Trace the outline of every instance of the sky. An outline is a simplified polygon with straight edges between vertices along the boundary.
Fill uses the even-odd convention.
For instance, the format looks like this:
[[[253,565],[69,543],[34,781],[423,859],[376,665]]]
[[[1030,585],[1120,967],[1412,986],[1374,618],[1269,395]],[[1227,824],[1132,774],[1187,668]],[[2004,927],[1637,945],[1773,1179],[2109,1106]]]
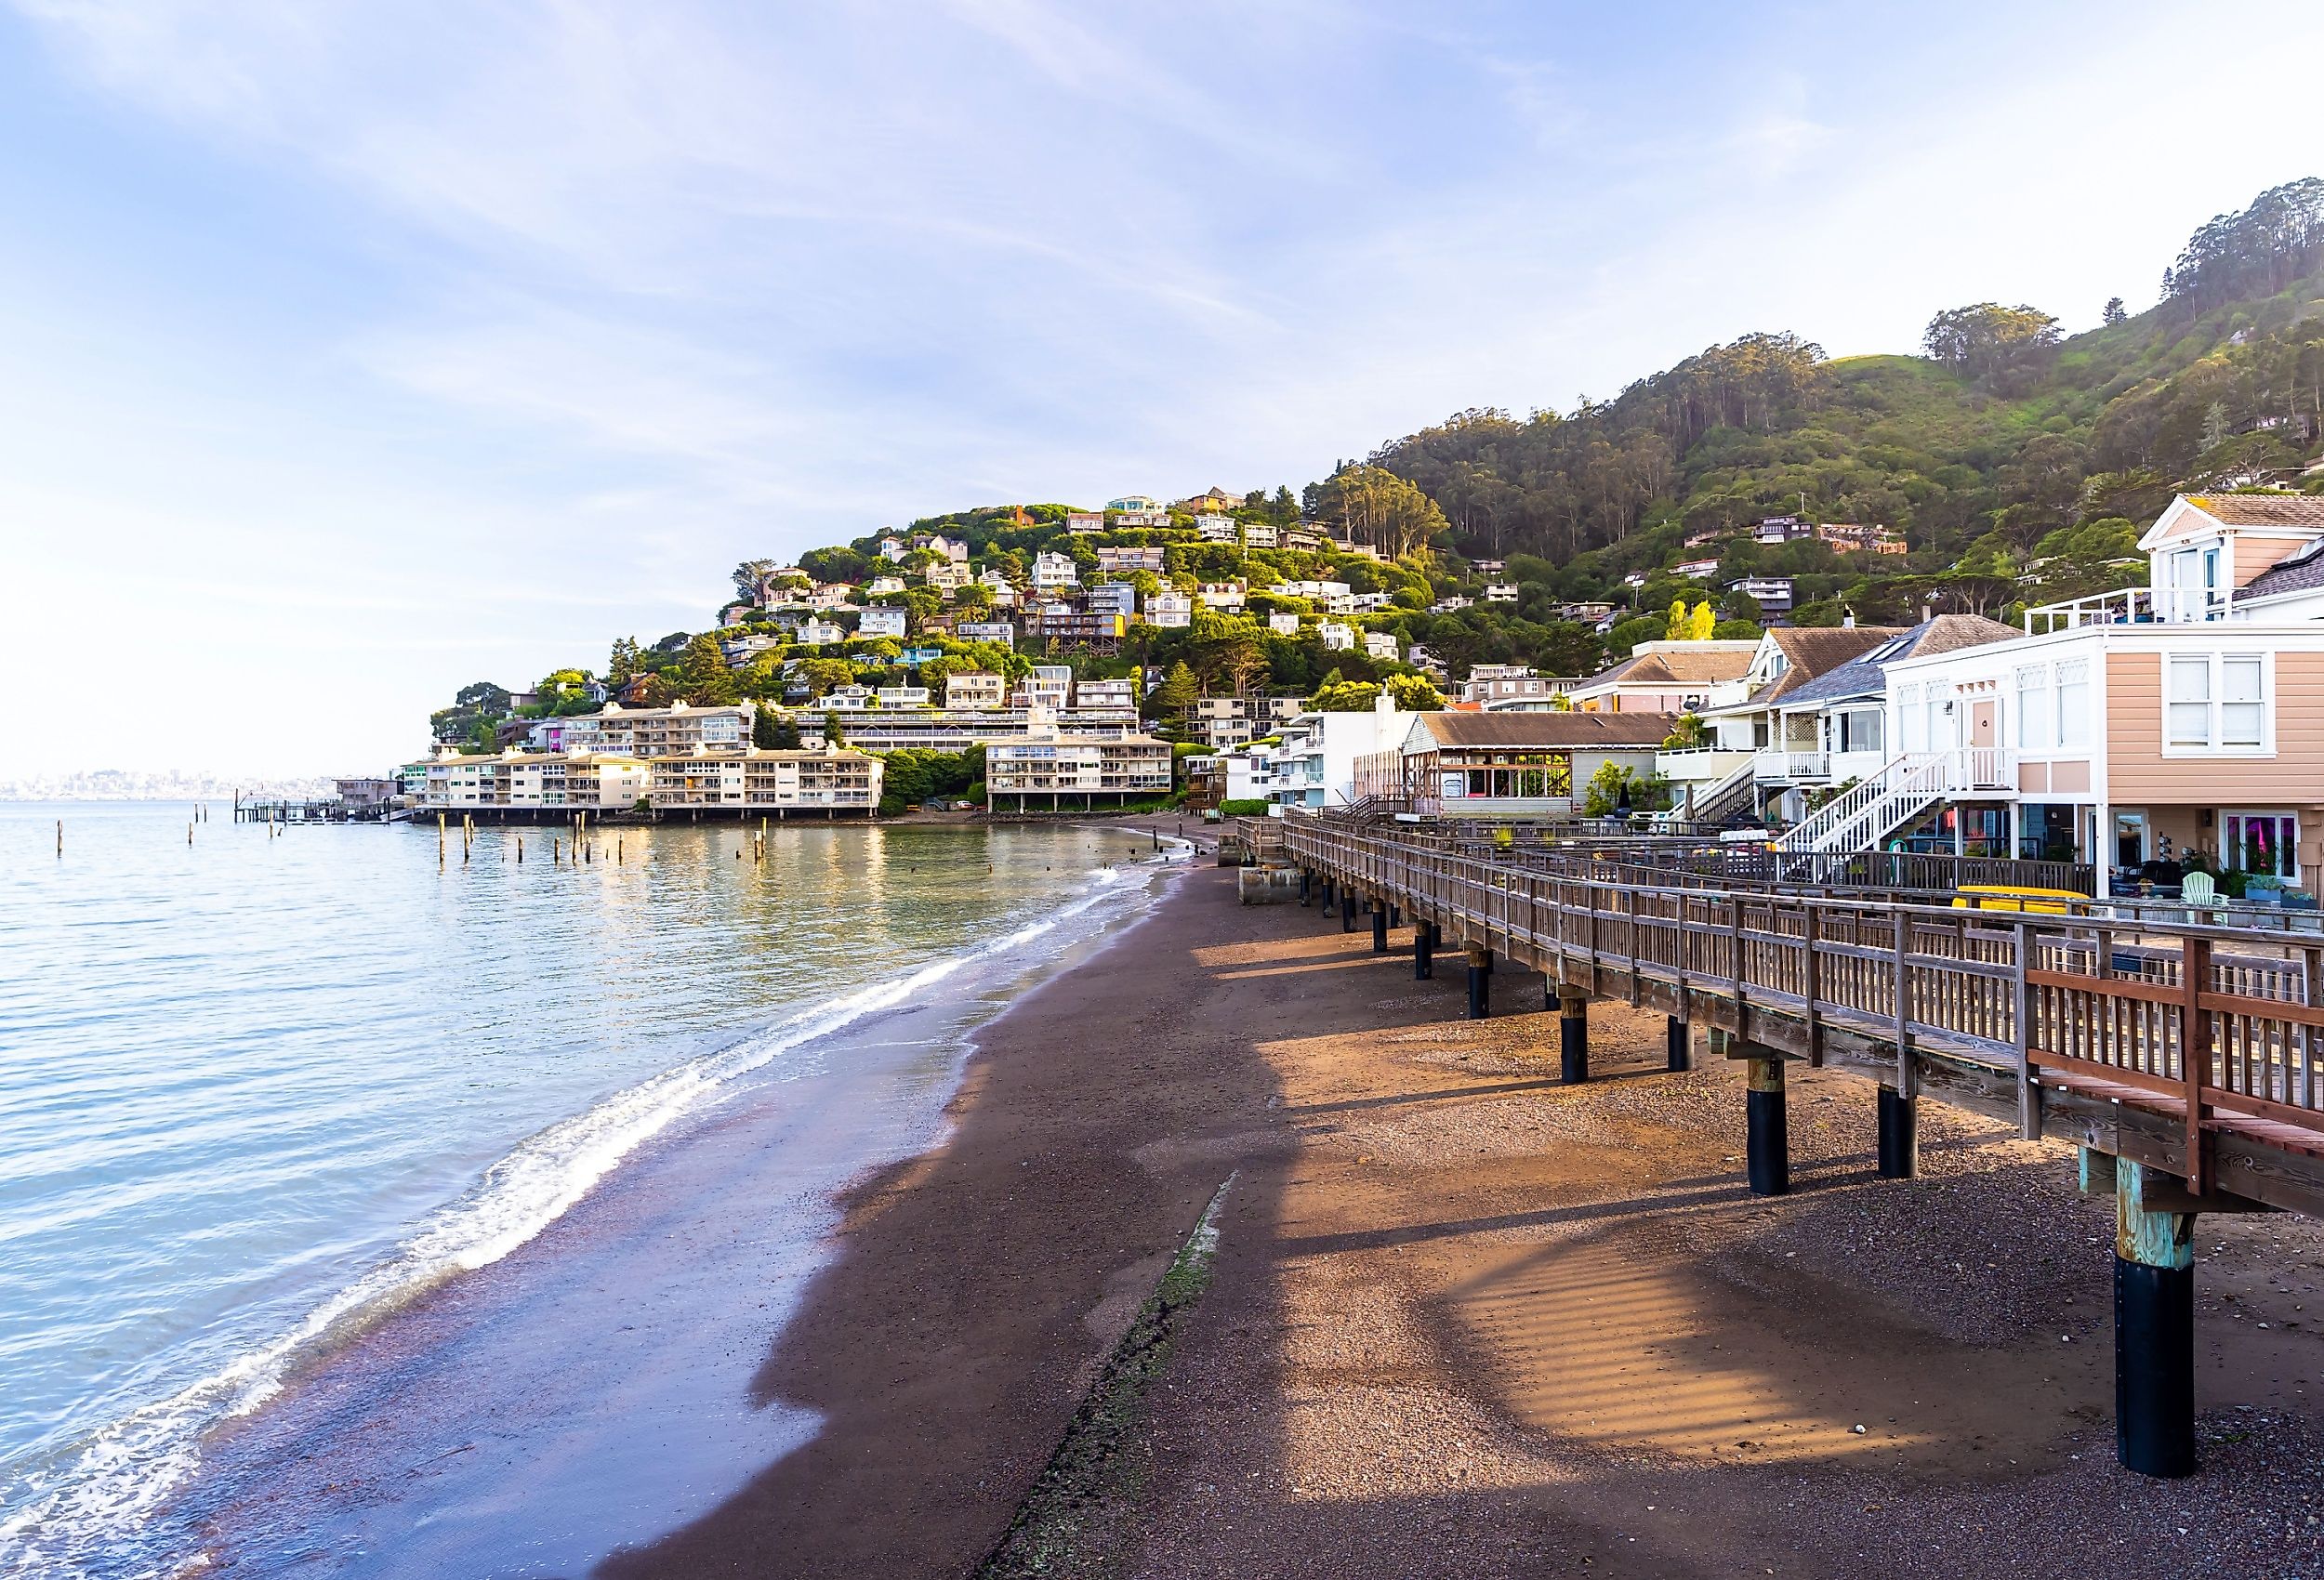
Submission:
[[[426,747],[426,715],[470,679],[519,686],[568,663],[601,668],[610,640],[709,625],[733,567],[974,505],[1300,485],[1464,407],[1566,408],[1745,332],[1794,330],[1839,355],[1912,349],[1933,311],[1974,300],[2027,301],[2085,328],[2113,294],[2143,308],[2189,230],[2272,185],[2317,173],[2311,96],[2269,76],[2324,49],[2324,7],[2299,3],[1841,5],[1272,3],[599,4],[594,1],[0,0],[0,624],[19,696],[45,724],[0,739],[0,780],[105,767],[261,774],[377,772]]]

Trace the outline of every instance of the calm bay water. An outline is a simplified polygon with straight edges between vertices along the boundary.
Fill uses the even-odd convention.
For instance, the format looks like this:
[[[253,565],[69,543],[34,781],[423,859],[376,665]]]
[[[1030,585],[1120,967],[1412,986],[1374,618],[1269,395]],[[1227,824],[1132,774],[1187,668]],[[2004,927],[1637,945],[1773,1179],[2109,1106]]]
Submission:
[[[599,836],[592,864],[552,865],[548,830],[484,832],[466,862],[456,830],[442,867],[432,827],[265,829],[206,822],[187,844],[188,808],[140,805],[0,806],[0,1573],[103,1573],[86,1559],[139,1524],[195,1465],[203,1429],[269,1397],[286,1365],[348,1318],[445,1273],[487,1265],[536,1234],[634,1149],[743,1080],[765,1082],[819,1035],[913,996],[997,947],[1036,952],[1076,917],[1133,902],[1119,868],[1150,854],[1148,842],[1108,828],[799,827],[774,830],[760,865],[736,826],[660,828]]]

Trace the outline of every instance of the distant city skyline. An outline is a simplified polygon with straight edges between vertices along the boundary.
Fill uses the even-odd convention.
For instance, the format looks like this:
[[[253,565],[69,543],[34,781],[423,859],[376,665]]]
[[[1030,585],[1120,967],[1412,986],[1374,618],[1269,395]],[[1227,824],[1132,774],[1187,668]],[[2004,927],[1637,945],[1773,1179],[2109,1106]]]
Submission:
[[[519,688],[562,663],[602,666],[610,640],[707,625],[732,567],[975,505],[1299,485],[1468,405],[1565,408],[1750,330],[1795,330],[1835,356],[1912,349],[1933,311],[1978,299],[2032,303],[2086,329],[2109,296],[2144,309],[2189,230],[2278,182],[2320,173],[2301,94],[2179,97],[2205,33],[2296,63],[2324,42],[2313,5],[1957,7],[1942,14],[1811,6],[1066,7],[1023,0],[762,10],[717,5],[337,7],[0,0],[0,613],[33,702],[106,721],[31,732],[0,756],[0,782],[104,768],[255,777],[382,771],[425,747],[425,714],[480,678]]]

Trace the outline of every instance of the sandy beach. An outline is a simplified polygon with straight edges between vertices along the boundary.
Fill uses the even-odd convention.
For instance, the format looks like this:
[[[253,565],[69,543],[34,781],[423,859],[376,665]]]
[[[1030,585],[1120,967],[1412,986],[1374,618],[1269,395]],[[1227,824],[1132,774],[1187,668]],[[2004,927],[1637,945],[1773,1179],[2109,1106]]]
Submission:
[[[1073,1508],[1039,1573],[1135,1575],[1852,1574],[2312,1573],[2324,1547],[2310,1516],[2324,1431],[2307,1394],[2324,1368],[2307,1278],[2269,1281],[2265,1266],[2317,1266],[2324,1238],[2295,1218],[2206,1219],[2200,1271],[2204,1473],[2178,1484],[2127,1477],[2112,1462],[2108,1203],[2078,1198],[2067,1151],[1927,1103],[1920,1180],[1873,1178],[1869,1086],[1804,1071],[1793,1086],[1795,1195],[1762,1202],[1742,1190],[1740,1082],[1725,1068],[1663,1074],[1661,1021],[1616,1004],[1593,1007],[1595,1080],[1579,1089],[1555,1084],[1555,1027],[1537,976],[1498,975],[1496,1020],[1463,1021],[1456,970],[1427,982],[1311,910],[1235,905],[1232,874],[1200,869],[1119,947],[1038,992],[988,1031],[944,1149],[869,1181],[849,1200],[845,1245],[760,1373],[764,1393],[825,1412],[823,1432],[706,1519],[606,1567],[622,1577],[724,1573],[968,1575],[991,1556],[1105,1353],[1219,1182],[1235,1171],[1217,1269],[1098,1493]],[[992,1573],[1034,1572],[1006,1553]]]
[[[2296,1218],[2204,1219],[2199,1276],[2204,1472],[2187,1482],[2145,1482],[2113,1465],[2108,1203],[2078,1197],[2069,1152],[1927,1101],[1919,1180],[1873,1178],[1871,1087],[1835,1073],[1797,1071],[1791,1094],[1795,1194],[1769,1202],[1742,1189],[1740,1080],[1724,1066],[1665,1073],[1661,1019],[1610,1002],[1592,1006],[1593,1081],[1563,1087],[1539,976],[1497,973],[1493,1020],[1466,1021],[1457,955],[1430,981],[1313,909],[1236,904],[1234,873],[1202,863],[1176,879],[1144,919],[1011,1002],[979,1032],[942,1141],[857,1180],[828,1218],[835,1255],[766,1314],[752,1282],[791,1263],[755,1241],[737,1205],[800,1185],[783,1161],[831,1117],[809,1113],[772,1129],[740,1107],[583,1204],[518,1269],[554,1269],[571,1289],[519,1288],[496,1321],[490,1279],[390,1325],[394,1402],[310,1386],[244,1448],[282,1467],[271,1547],[223,1547],[249,1573],[297,1566],[299,1509],[368,1509],[369,1572],[501,1573],[586,1513],[572,1488],[636,1485],[625,1528],[652,1530],[655,1496],[684,1516],[574,1572],[614,1576],[1791,1574],[2316,1573],[2324,1350],[2307,1314],[2324,1236]],[[1152,1376],[1093,1449],[1076,1415],[1188,1232],[1230,1176],[1209,1287],[1174,1311]],[[397,1488],[348,1473],[393,1462],[399,1476],[474,1476],[464,1532],[397,1529]],[[497,1348],[510,1368],[502,1434],[433,1437],[462,1414],[444,1395]],[[585,1389],[598,1402],[583,1430],[559,1427],[557,1396]],[[547,1405],[526,1376],[550,1350],[568,1357]],[[1072,1428],[1083,1480],[1040,1479]]]

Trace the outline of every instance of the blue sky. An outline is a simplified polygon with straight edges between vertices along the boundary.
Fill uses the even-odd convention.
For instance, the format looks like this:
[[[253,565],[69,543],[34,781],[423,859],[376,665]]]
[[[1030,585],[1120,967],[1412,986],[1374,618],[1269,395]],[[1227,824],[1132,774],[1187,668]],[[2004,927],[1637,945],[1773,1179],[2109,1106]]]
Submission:
[[[2116,292],[2141,307],[2188,230],[2276,182],[2318,172],[2307,94],[2266,90],[2268,64],[2318,59],[2324,11],[2312,4],[1842,6],[1180,4],[655,5],[0,0],[0,625],[32,695],[64,704],[134,698],[133,716],[102,732],[15,731],[0,775],[108,766],[271,772],[375,770],[419,750],[427,711],[478,677],[518,685],[563,662],[601,665],[609,639],[705,625],[733,566],[966,505],[1292,484],[1465,406],[1566,407],[1741,332],[1794,329],[1838,354],[1909,349],[1935,309],[1985,298],[2038,303],[2081,328]],[[2258,60],[2223,99],[2218,59]]]

